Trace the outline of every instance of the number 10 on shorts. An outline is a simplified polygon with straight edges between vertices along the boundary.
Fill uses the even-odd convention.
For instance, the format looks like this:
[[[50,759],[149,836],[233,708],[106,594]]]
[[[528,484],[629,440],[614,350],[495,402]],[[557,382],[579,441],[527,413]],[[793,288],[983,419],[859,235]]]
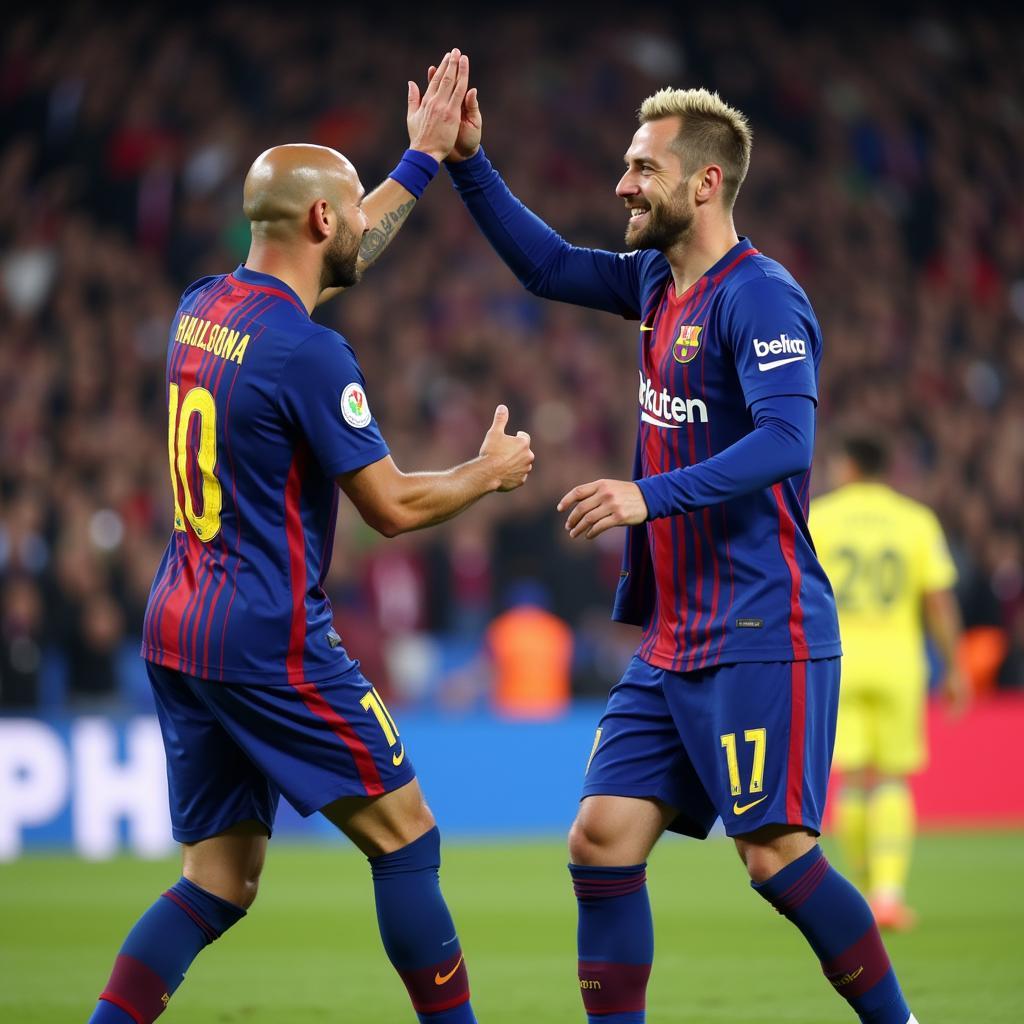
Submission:
[[[389,746],[393,748],[397,745],[400,747],[399,751],[392,754],[392,761],[396,767],[401,764],[405,756],[404,747],[399,738],[397,725],[374,687],[360,699],[361,706],[375,717],[382,731]]]
[[[753,761],[748,792],[752,794],[762,792],[765,760],[767,730],[764,728],[746,729],[743,734],[744,741],[753,745]],[[737,796],[743,793],[738,765],[736,733],[727,733],[720,737],[721,745],[725,751],[731,796]]]

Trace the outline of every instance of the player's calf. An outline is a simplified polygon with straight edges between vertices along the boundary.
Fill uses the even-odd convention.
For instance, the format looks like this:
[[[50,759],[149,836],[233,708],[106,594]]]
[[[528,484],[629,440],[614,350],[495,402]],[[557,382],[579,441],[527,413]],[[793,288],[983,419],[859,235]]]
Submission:
[[[578,906],[578,975],[581,994],[588,1021],[603,1024],[641,1024],[645,1019],[646,990],[653,960],[653,925],[646,883],[646,863],[620,867],[569,865]]]
[[[754,889],[799,928],[820,960],[823,972],[834,989],[849,1002],[864,1024],[909,1024],[913,1019],[902,993],[870,908],[859,891],[830,866],[816,842],[810,849],[765,880],[751,882]]]
[[[372,872],[379,929],[386,952],[406,986],[412,1003],[421,1024],[475,1024],[470,998],[467,970],[456,930],[439,886],[440,834],[435,826],[414,841],[396,850],[368,858]]]
[[[90,1019],[90,1024],[149,1024],[164,1011],[188,968],[198,954],[244,916],[246,912],[243,908],[220,898],[183,877],[165,892],[139,920],[128,935],[118,955],[110,978]]]
[[[578,974],[581,996],[589,1021],[604,1024],[641,1024],[645,1019],[646,990],[653,960],[653,925],[646,883],[646,857],[676,811],[657,801],[609,795],[596,795],[585,798],[569,835],[570,871],[578,904]]]

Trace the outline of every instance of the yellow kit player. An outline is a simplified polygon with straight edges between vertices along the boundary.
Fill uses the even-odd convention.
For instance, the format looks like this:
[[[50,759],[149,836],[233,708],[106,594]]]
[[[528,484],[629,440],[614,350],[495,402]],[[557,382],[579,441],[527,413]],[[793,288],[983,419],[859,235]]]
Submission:
[[[955,659],[960,632],[960,615],[952,590],[957,576],[939,522],[932,511],[883,483],[889,457],[883,443],[873,436],[849,435],[828,467],[836,489],[811,503],[810,528],[821,561],[832,582],[837,603],[844,654],[834,766],[843,776],[836,817],[837,834],[853,873],[867,893],[879,926],[905,930],[914,923],[914,914],[903,901],[916,819],[907,777],[922,768],[926,759],[924,708],[927,687],[926,628],[945,664],[943,691],[955,711],[963,709],[968,689]]]

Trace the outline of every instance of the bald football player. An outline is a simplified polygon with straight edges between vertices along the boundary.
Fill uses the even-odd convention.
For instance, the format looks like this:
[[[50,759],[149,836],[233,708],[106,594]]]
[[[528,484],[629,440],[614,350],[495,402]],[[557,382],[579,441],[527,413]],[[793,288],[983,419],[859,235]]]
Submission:
[[[167,364],[168,446],[173,531],[148,601],[142,645],[166,748],[172,831],[182,846],[183,874],[139,919],[122,946],[91,1019],[94,1024],[148,1024],[163,1012],[195,956],[245,915],[254,901],[281,793],[304,815],[321,812],[369,858],[382,941],[422,1024],[469,1024],[474,1021],[462,948],[439,886],[440,838],[395,719],[342,645],[322,583],[329,567],[340,489],[369,524],[387,536],[443,522],[490,492],[513,490],[524,483],[534,461],[528,434],[506,435],[508,410],[499,406],[477,457],[440,473],[402,473],[394,463],[371,411],[368,388],[352,348],[343,337],[309,319],[317,302],[350,286],[389,243],[454,143],[468,78],[468,59],[455,49],[446,55],[423,95],[409,83],[409,149],[387,181],[366,198],[354,166],[338,151],[311,145],[276,146],[256,159],[244,184],[244,207],[253,239],[247,261],[230,274],[200,279],[185,291],[170,328]],[[347,1020],[380,1019],[372,1007],[348,1008]]]

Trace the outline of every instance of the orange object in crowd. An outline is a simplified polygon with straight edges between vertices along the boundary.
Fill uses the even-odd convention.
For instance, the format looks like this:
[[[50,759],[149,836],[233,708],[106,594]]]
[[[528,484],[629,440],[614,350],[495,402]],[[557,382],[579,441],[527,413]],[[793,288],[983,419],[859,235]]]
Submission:
[[[986,694],[995,690],[998,674],[1008,651],[1009,642],[1005,630],[997,626],[976,626],[965,630],[962,634],[957,654],[961,670],[970,682],[972,692],[976,695]]]
[[[498,714],[514,718],[543,719],[557,717],[569,706],[573,640],[572,631],[566,623],[553,613],[535,605],[520,605],[502,613],[493,620],[486,633],[494,674],[492,704]]]

